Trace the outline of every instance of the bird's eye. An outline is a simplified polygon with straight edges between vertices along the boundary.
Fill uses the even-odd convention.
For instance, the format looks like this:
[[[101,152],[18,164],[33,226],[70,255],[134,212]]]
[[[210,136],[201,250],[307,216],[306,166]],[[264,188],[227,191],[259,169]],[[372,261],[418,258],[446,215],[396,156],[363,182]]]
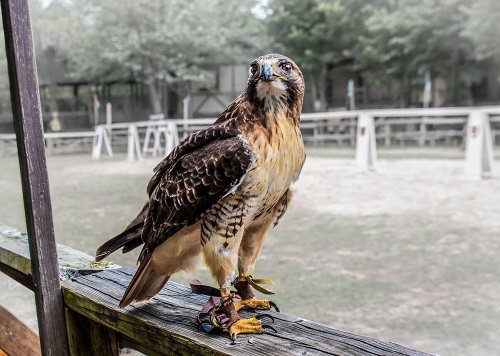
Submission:
[[[252,64],[250,67],[250,71],[251,75],[255,75],[256,74],[258,69],[256,64]]]
[[[286,74],[290,74],[293,68],[293,67],[290,63],[286,62],[285,62],[281,64],[280,65],[280,69]]]

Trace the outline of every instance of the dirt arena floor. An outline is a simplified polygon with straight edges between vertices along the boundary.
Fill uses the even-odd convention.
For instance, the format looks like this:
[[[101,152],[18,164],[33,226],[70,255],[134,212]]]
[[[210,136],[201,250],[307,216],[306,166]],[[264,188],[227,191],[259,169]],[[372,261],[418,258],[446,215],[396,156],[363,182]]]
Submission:
[[[255,277],[271,278],[276,282],[274,299],[284,312],[327,324],[340,329],[398,343],[440,355],[500,355],[500,178],[471,181],[463,175],[463,152],[456,148],[379,150],[379,171],[363,174],[354,165],[353,150],[329,147],[310,149],[302,175],[295,187],[295,199],[280,225],[269,235],[254,273]],[[150,158],[140,162],[126,162],[124,156],[93,162],[88,155],[53,155],[48,159],[57,242],[92,254],[97,246],[122,228],[146,199],[145,188],[157,159]],[[0,222],[25,231],[18,167],[15,156],[0,157]],[[0,303],[21,318],[32,328],[36,328],[33,296],[1,274],[0,279]],[[205,267],[196,272],[177,276],[174,280],[185,284],[195,277],[205,282],[212,282]],[[121,265],[133,266],[137,254],[111,256]],[[500,177],[500,164],[496,163],[496,177]]]

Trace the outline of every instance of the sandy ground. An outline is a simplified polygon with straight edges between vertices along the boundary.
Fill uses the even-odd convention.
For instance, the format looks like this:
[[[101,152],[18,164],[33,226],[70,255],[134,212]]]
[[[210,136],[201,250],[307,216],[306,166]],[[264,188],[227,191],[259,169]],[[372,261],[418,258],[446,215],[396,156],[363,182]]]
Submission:
[[[395,150],[381,152],[378,173],[362,173],[355,167],[351,150],[311,149],[301,177],[295,187],[296,195],[289,211],[280,224],[270,235],[263,250],[254,275],[275,280],[276,301],[284,312],[325,323],[337,328],[374,337],[442,355],[500,355],[500,253],[500,180],[496,178],[479,181],[468,180],[463,175],[463,153],[457,149]],[[123,227],[145,199],[145,187],[157,160],[152,158],[141,162],[127,162],[119,158],[94,162],[86,155],[62,155],[48,158],[57,241],[91,254],[98,245]],[[22,206],[16,157],[0,157],[0,221],[24,231]],[[7,307],[34,328],[34,303],[31,294],[4,276],[0,276],[0,304]],[[195,277],[210,282],[207,271],[202,267],[197,273],[177,276],[175,280],[185,283]],[[116,254],[119,264],[132,266],[136,256]],[[500,164],[494,166],[500,175]]]

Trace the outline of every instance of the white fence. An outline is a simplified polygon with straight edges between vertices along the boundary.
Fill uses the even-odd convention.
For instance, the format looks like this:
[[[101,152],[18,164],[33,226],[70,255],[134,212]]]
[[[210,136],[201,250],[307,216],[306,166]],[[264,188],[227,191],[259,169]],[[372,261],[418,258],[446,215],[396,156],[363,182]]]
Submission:
[[[305,141],[318,145],[331,142],[355,146],[359,115],[371,116],[374,121],[376,142],[385,146],[415,144],[422,146],[435,144],[439,141],[453,141],[465,145],[468,120],[473,112],[482,111],[491,125],[492,142],[495,143],[500,135],[500,106],[487,107],[410,109],[365,110],[303,114],[301,118],[301,126]],[[173,120],[153,120],[105,125],[100,125],[95,132],[78,132],[46,133],[47,147],[51,148],[65,142],[72,142],[79,139],[83,140],[94,135],[93,159],[99,159],[103,146],[111,156],[113,144],[120,142],[135,146],[129,148],[129,159],[139,158],[150,152],[156,155],[168,152],[179,138],[214,123],[215,118],[203,118],[205,119]],[[2,134],[0,138],[0,156],[7,145],[15,144],[15,136]],[[153,143],[153,148],[149,147],[149,142]]]
[[[319,145],[328,142],[347,143],[354,147],[356,139],[356,129],[360,115],[368,115],[374,119],[376,139],[387,147],[395,144],[404,145],[408,143],[413,143],[423,147],[428,144],[433,145],[438,141],[444,141],[448,142],[454,140],[461,143],[465,142],[468,121],[472,112],[480,111],[486,114],[492,127],[491,131],[493,144],[500,135],[500,106],[487,107],[447,108],[412,109],[398,109],[368,110],[303,114],[301,120],[301,126],[303,130],[304,140]]]

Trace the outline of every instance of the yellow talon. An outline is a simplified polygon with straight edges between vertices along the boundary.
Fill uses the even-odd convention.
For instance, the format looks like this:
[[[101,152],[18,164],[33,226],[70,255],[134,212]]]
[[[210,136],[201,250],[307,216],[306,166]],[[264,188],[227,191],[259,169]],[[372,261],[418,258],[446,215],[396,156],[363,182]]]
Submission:
[[[267,300],[250,299],[246,299],[246,300],[235,301],[234,304],[236,311],[240,310],[242,308],[247,307],[253,309],[261,309],[270,310],[271,308],[270,302]]]
[[[229,327],[229,333],[233,342],[238,334],[260,334],[265,332],[265,330],[262,326],[262,322],[253,316],[252,318],[246,319],[241,319],[234,323]]]

